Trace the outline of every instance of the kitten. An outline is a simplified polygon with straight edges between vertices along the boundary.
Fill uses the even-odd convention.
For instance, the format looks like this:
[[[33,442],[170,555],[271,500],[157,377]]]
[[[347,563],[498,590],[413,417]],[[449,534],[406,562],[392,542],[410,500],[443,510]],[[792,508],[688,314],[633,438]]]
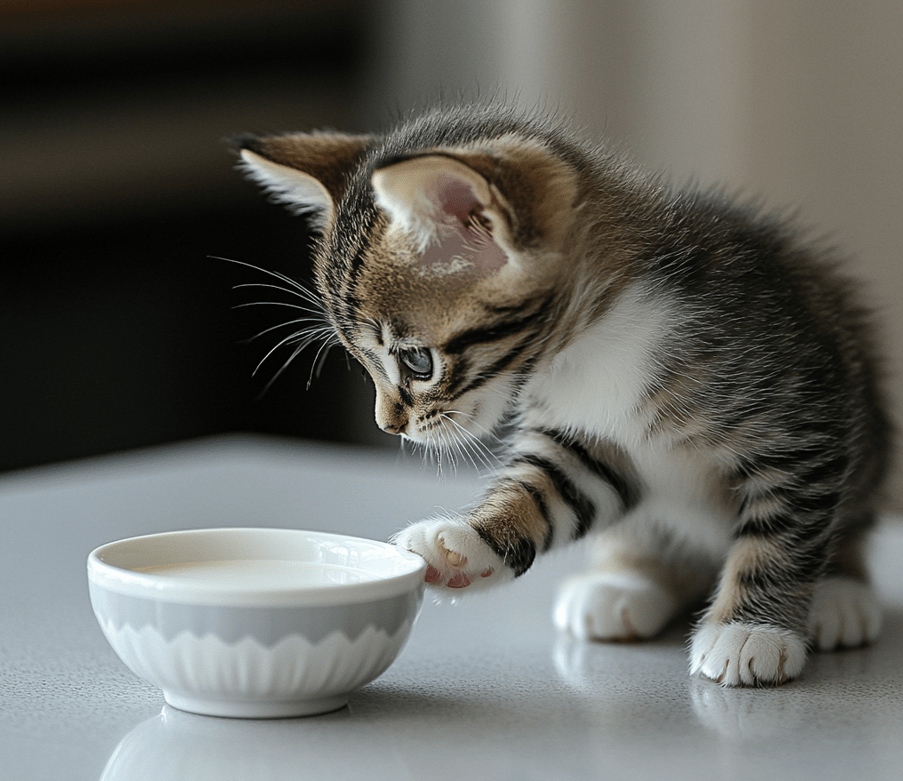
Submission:
[[[322,133],[239,137],[243,171],[316,227],[315,280],[326,318],[345,347],[370,372],[376,387],[376,422],[384,431],[429,445],[483,435],[513,415],[508,454],[481,502],[464,515],[421,521],[400,532],[394,541],[427,559],[427,581],[440,589],[479,589],[524,575],[538,555],[593,534],[596,566],[564,584],[554,616],[558,625],[582,639],[629,640],[654,636],[678,612],[711,595],[690,647],[690,669],[726,685],[777,684],[800,674],[809,645],[821,651],[867,643],[879,633],[880,612],[864,568],[863,547],[888,459],[890,433],[880,389],[869,318],[826,253],[800,240],[790,225],[713,193],[673,190],[609,150],[585,143],[556,121],[498,105],[438,108],[377,137]]]

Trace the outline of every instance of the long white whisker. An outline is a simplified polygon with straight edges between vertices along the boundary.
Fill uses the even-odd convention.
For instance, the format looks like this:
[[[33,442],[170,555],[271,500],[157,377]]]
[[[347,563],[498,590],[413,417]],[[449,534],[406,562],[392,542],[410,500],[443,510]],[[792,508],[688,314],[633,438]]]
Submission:
[[[471,462],[475,469],[479,470],[479,464],[491,471],[494,467],[489,457],[492,453],[480,442],[465,430],[459,433],[463,444],[467,447],[469,453],[471,453]]]
[[[326,329],[312,329],[293,333],[278,342],[275,346],[270,349],[257,365],[251,375],[255,376],[263,364],[275,351],[284,345],[300,342],[299,346],[295,350],[289,360],[289,362],[306,347],[310,344],[324,338],[322,331]]]
[[[218,256],[208,256],[209,259],[225,261],[252,269],[271,276],[284,282],[299,292],[307,296],[314,296],[311,292],[300,283],[281,273],[266,269],[247,262],[237,260]]]
[[[261,396],[266,393],[275,381],[280,377],[299,354],[311,344],[317,341],[320,337],[314,337],[312,336],[301,341],[286,360],[280,368],[267,383],[261,393]],[[328,354],[328,350],[338,342],[332,342],[327,338],[318,350],[317,355],[318,357],[325,349]],[[312,380],[308,379],[307,388],[309,389]]]
[[[459,410],[446,410],[445,414],[449,416],[454,415],[458,415],[468,419],[469,425],[479,430],[482,435],[494,443],[510,451],[511,449],[507,442],[503,439],[496,435],[494,431],[478,423],[473,419],[473,415]],[[501,462],[489,446],[477,435],[472,432],[468,429],[464,428],[469,437],[489,454],[493,458],[497,461]],[[458,421],[451,419],[454,424],[460,427]]]
[[[456,430],[454,429],[448,432],[457,450],[470,464],[475,470],[480,471],[476,460],[482,460],[478,451],[474,449],[472,444],[467,436]]]
[[[308,330],[299,333],[306,333],[315,331],[332,331],[332,326],[323,325],[321,320],[314,318],[300,318],[280,323],[267,328],[244,341],[249,343],[266,334],[284,327],[301,323],[317,323],[318,327],[316,329],[312,327]]]
[[[317,306],[320,313],[324,313],[324,308],[322,302],[313,294],[305,289],[300,290],[267,283],[244,283],[233,286],[233,290],[255,287],[271,289],[286,293],[290,295],[295,296],[306,302]]]
[[[309,344],[314,341],[321,339],[328,341],[332,344],[338,344],[339,341],[331,326],[319,326],[303,329],[290,336],[287,343],[291,343],[304,341]]]
[[[327,355],[334,344],[326,340],[318,350],[312,363],[311,370],[306,387],[309,390],[315,374],[318,378]],[[289,360],[292,360],[301,348],[298,349]]]
[[[322,319],[322,312],[305,307],[300,305],[287,302],[271,301],[259,301],[255,302],[247,302],[235,305],[235,309],[257,306],[278,306],[290,308],[310,313],[310,314],[317,315]]]
[[[449,422],[453,427],[461,446],[466,447],[471,456],[471,462],[475,468],[477,468],[476,459],[488,469],[492,469],[502,463],[483,442],[471,432],[452,418],[449,412],[442,412],[441,417]],[[494,465],[492,459],[496,462]]]
[[[244,261],[216,256],[208,256],[212,259],[228,262],[263,273],[282,284],[274,284],[267,282],[249,282],[236,285],[233,289],[246,288],[262,288],[275,290],[301,300],[303,304],[281,301],[262,301],[248,302],[236,305],[235,309],[256,306],[279,306],[299,311],[312,316],[302,317],[268,327],[246,341],[250,342],[285,327],[309,324],[306,328],[294,331],[280,340],[266,353],[253,370],[252,376],[256,376],[262,367],[276,351],[285,346],[293,346],[291,353],[278,370],[268,382],[260,395],[264,395],[300,353],[314,343],[321,342],[314,359],[307,385],[308,389],[314,376],[318,377],[330,348],[340,342],[326,318],[326,307],[318,295],[299,282],[282,273],[266,269]]]
[[[445,448],[452,466],[453,475],[457,475],[458,469],[458,458],[461,454],[456,438],[451,433],[441,428],[436,432],[441,447]]]
[[[282,293],[299,298],[306,304],[311,305],[305,308],[309,313],[325,317],[326,313],[325,309],[320,301],[312,301],[299,294],[295,291],[288,288],[277,285],[267,285],[261,282],[249,282],[243,285],[236,285],[231,289],[236,290],[243,287],[264,287],[273,290],[277,290]],[[235,307],[237,309],[242,306],[249,306],[249,304],[241,304]],[[265,302],[256,302],[259,303],[267,303]]]

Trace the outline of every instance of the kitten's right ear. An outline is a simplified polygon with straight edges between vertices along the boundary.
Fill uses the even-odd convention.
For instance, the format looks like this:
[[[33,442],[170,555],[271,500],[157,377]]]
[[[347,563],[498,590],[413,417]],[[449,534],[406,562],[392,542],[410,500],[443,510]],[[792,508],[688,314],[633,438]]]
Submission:
[[[313,228],[319,231],[327,231],[333,222],[336,205],[343,195],[348,175],[352,172],[373,140],[371,136],[325,133],[291,134],[264,137],[249,135],[236,137],[231,141],[239,150],[241,160],[238,167],[250,178],[263,186],[275,201],[287,205],[293,213],[307,216]]]

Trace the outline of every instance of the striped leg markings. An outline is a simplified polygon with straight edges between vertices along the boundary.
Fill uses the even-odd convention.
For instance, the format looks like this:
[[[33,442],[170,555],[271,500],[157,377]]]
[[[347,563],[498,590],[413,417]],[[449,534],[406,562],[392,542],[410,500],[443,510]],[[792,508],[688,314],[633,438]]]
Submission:
[[[539,552],[585,537],[594,526],[611,524],[636,504],[639,492],[628,477],[575,439],[559,432],[542,429],[524,428],[516,435],[514,446],[517,452],[509,461],[478,512],[482,518],[477,528],[487,543],[501,556],[518,544]],[[521,533],[518,537],[510,517],[523,519]]]
[[[814,593],[825,567],[835,537],[838,514],[843,498],[838,488],[846,482],[847,459],[828,455],[812,446],[763,458],[739,466],[734,472],[741,503],[735,540],[723,570],[715,597],[695,634],[691,650],[691,669],[726,685],[756,685],[781,683],[799,674],[805,662],[808,619]]]
[[[501,469],[479,505],[464,516],[424,521],[410,526],[395,537],[396,543],[422,555],[431,565],[426,579],[433,584],[453,588],[481,586],[519,576],[528,570],[537,556],[550,549],[583,538],[594,528],[613,523],[637,501],[638,492],[624,470],[601,460],[599,453],[562,435],[556,437],[537,429],[523,429],[515,435],[514,449],[516,453]]]

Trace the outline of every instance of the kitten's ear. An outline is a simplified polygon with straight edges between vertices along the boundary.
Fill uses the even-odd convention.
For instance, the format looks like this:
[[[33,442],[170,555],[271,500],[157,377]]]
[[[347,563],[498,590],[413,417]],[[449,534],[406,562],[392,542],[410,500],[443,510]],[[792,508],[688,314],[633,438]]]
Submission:
[[[377,169],[373,175],[372,181],[376,202],[400,226],[415,237],[421,252],[439,241],[450,227],[460,232],[489,232],[497,244],[510,246],[510,225],[513,216],[507,203],[501,195],[481,174],[456,158],[440,154],[430,154],[394,162]]]
[[[567,234],[577,198],[576,173],[539,144],[499,140],[485,150],[452,149],[442,150],[386,164],[375,171],[372,182],[377,204],[395,221],[416,237],[422,251],[439,239],[448,225],[463,231],[488,233],[510,259],[524,248],[555,245]]]
[[[321,231],[327,230],[332,223],[336,204],[343,195],[347,176],[356,166],[372,141],[372,137],[331,133],[312,133],[264,137],[245,135],[232,140],[240,151],[241,161],[238,166],[247,176],[264,187],[276,201],[287,205],[293,213],[306,215],[315,229]]]

